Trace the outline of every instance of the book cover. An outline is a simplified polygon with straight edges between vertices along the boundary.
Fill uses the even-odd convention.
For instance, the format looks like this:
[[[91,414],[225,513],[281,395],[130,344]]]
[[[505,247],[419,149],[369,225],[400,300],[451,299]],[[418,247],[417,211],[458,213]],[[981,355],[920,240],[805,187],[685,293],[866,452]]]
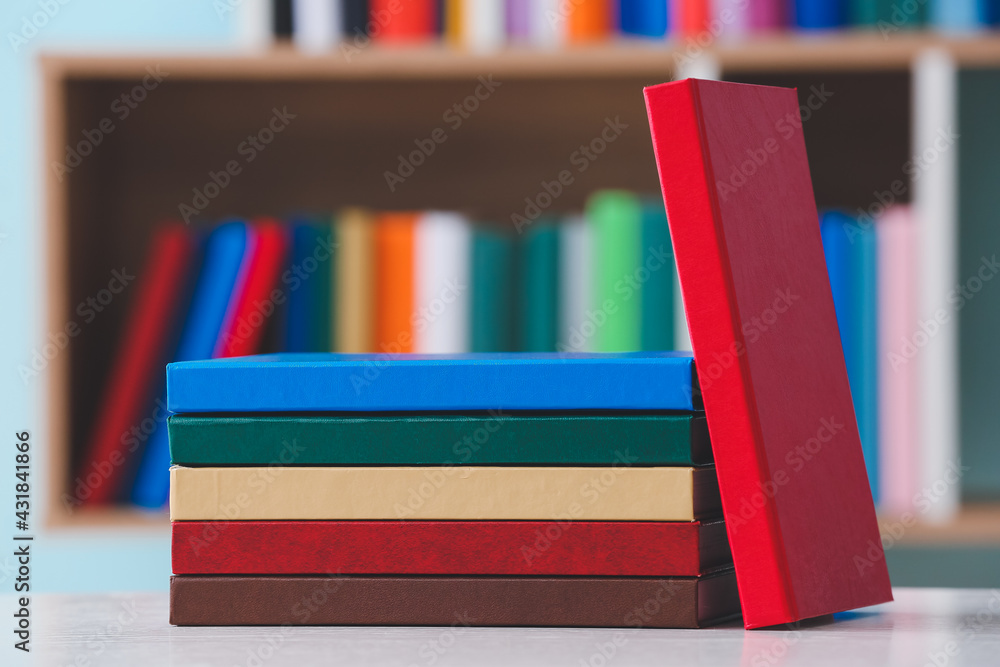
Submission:
[[[619,9],[620,30],[623,34],[657,38],[663,38],[668,32],[668,0],[620,0]]]
[[[525,353],[438,355],[397,355],[285,354],[174,363],[167,366],[168,409],[174,412],[276,412],[431,410],[447,411],[504,409],[515,410],[604,409],[699,410],[701,397],[693,381],[694,367],[690,353],[644,352],[615,354]]]
[[[668,223],[662,201],[645,201],[642,205],[642,237],[641,248],[643,263],[637,278],[641,281],[641,350],[673,350],[675,328],[674,315],[675,307],[676,271],[670,239]]]
[[[168,224],[158,229],[153,235],[147,257],[122,334],[118,352],[112,367],[77,476],[86,484],[89,494],[76,493],[83,503],[106,503],[115,500],[122,488],[125,475],[137,466],[129,459],[142,456],[141,443],[128,444],[125,436],[135,424],[141,422],[163,384],[162,370],[172,351],[174,323],[182,306],[183,286],[194,259],[196,241],[182,224]],[[95,473],[100,482],[96,484],[89,482]]]
[[[895,516],[914,511],[914,498],[918,495],[919,462],[917,396],[918,378],[916,348],[906,345],[912,338],[917,317],[917,261],[916,227],[909,207],[899,206],[890,209],[878,219],[875,228],[877,239],[878,348],[878,422],[880,509]]]
[[[419,353],[436,354],[469,352],[469,323],[471,231],[467,220],[459,213],[430,211],[418,216],[414,233],[414,274],[415,309],[411,317],[413,332],[413,350]]]
[[[721,510],[715,470],[710,467],[618,467],[502,467],[446,466],[404,467],[285,467],[276,475],[266,467],[170,467],[170,515],[172,521],[218,521],[230,519],[233,507],[241,520],[443,520],[691,521],[718,516]]]
[[[700,577],[485,577],[299,576],[171,576],[169,622],[174,625],[299,625],[456,626],[572,627],[695,628],[739,617],[739,598],[731,569]],[[302,601],[311,599],[319,591],[336,600],[336,604],[314,605],[315,611],[304,608]]]
[[[341,574],[451,575],[664,576],[698,576],[722,567],[733,567],[723,522],[562,522],[554,521],[456,522],[432,521],[231,521],[215,523],[197,521],[172,523],[172,570],[174,574],[278,575]]]
[[[207,238],[203,264],[192,297],[174,359],[179,361],[210,359],[219,341],[225,318],[245,255],[248,233],[246,223],[235,221],[219,226]],[[160,421],[150,436],[131,494],[132,502],[144,507],[159,508],[166,503],[168,496],[170,459],[166,421]]]
[[[414,336],[412,318],[415,312],[415,229],[418,215],[410,213],[382,213],[377,216],[374,236],[375,254],[375,344],[377,352],[391,354],[408,353],[414,351]]]
[[[515,263],[514,240],[511,235],[499,230],[480,225],[473,230],[471,256],[470,343],[471,352],[509,352],[515,350],[514,321],[514,307]]]
[[[621,190],[609,190],[596,192],[587,200],[586,217],[593,230],[594,268],[595,291],[593,308],[600,313],[602,322],[595,328],[594,349],[600,352],[621,352],[641,349],[641,326],[642,286],[638,280],[644,259],[642,251],[642,210],[637,195]]]
[[[288,460],[287,465],[527,465],[532,464],[669,466],[704,465],[712,461],[706,421],[702,413],[575,412],[567,414],[495,411],[461,414],[375,413],[290,415],[286,414],[208,415],[180,414],[167,419],[172,463],[191,467],[264,465],[274,460]]]
[[[796,90],[689,79],[644,89],[654,148],[715,457],[746,627],[763,627],[889,601],[892,596],[841,349],[801,125],[779,133],[776,120],[799,114]],[[748,160],[756,166],[750,175],[741,171]]]
[[[558,279],[559,263],[559,232],[555,222],[539,220],[520,239],[519,259],[520,267],[518,279],[519,285],[518,307],[519,345],[520,350],[531,352],[547,352],[556,350],[559,336],[559,283]]]
[[[338,259],[333,270],[332,306],[335,310],[332,350],[345,353],[365,353],[373,350],[375,306],[374,216],[364,209],[346,209],[338,216],[336,224],[337,253]]]
[[[265,219],[254,223],[241,270],[245,275],[237,283],[218,342],[212,356],[217,357],[244,356],[260,352],[260,345],[270,318],[275,314],[275,301],[284,299],[284,293],[278,291],[278,280],[286,262],[288,242],[286,228],[279,220]]]

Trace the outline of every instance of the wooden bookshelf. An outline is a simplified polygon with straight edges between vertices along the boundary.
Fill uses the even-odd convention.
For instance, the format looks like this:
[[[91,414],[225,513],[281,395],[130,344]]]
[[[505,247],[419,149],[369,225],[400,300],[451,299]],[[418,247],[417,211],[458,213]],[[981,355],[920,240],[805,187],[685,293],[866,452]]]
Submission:
[[[139,266],[154,224],[178,216],[178,206],[237,154],[239,142],[266,125],[274,108],[287,108],[297,118],[202,211],[205,218],[218,219],[231,214],[287,215],[297,210],[331,210],[351,203],[383,209],[449,208],[468,211],[481,219],[503,224],[566,165],[575,149],[598,135],[609,117],[629,126],[551,208],[554,213],[579,209],[588,193],[604,186],[654,193],[659,191],[640,88],[671,79],[686,44],[623,42],[551,52],[511,48],[484,57],[443,47],[365,48],[349,60],[339,52],[309,57],[286,47],[240,55],[137,54],[108,56],[53,53],[41,57],[44,122],[44,190],[47,227],[48,331],[58,331],[74,318],[75,305],[101,288],[112,268]],[[719,62],[726,79],[798,86],[804,101],[811,85],[827,84],[836,93],[809,121],[805,131],[819,206],[860,206],[870,201],[873,189],[896,178],[909,153],[909,66],[916,55],[927,48],[944,48],[967,67],[1000,66],[1000,38],[989,34],[960,40],[916,32],[884,40],[876,33],[851,32],[811,37],[781,36],[717,42],[704,52]],[[49,525],[159,526],[167,517],[124,508],[65,512],[60,501],[90,425],[129,303],[128,292],[84,329],[48,367],[51,450],[47,492]],[[501,83],[408,180],[391,193],[382,174],[442,122],[443,111],[473,93],[482,76]],[[1000,543],[1000,508],[970,509],[950,531],[914,526],[902,541],[951,541],[984,527],[989,542]],[[64,160],[67,148],[110,116],[115,127],[72,172],[60,179],[51,166]],[[142,82],[150,67],[169,74],[123,120],[112,114],[112,101]]]

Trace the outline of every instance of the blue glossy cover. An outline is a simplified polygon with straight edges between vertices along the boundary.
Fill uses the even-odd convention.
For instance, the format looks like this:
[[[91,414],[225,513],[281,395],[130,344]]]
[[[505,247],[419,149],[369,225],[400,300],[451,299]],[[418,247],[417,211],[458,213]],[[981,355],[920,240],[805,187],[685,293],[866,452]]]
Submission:
[[[620,0],[619,10],[621,33],[647,37],[664,37],[668,29],[668,0]]]
[[[700,396],[692,391],[693,359],[690,353],[674,352],[596,353],[492,353],[449,355],[408,355],[309,353],[295,353],[173,363],[167,367],[168,409],[173,412],[387,411],[538,410],[597,409],[692,410],[701,408]]]
[[[824,250],[852,395],[865,461],[873,496],[877,500],[878,495],[877,390],[877,320],[876,257],[874,227],[860,225],[852,218],[840,212],[831,211],[824,214],[821,227]]]
[[[247,240],[247,226],[242,222],[230,222],[215,229],[207,239],[203,266],[196,285],[175,358],[178,362],[210,358],[213,354],[244,257]],[[152,508],[162,507],[168,499],[170,461],[167,429],[164,421],[159,421],[151,435],[132,490],[132,501],[141,506]]]

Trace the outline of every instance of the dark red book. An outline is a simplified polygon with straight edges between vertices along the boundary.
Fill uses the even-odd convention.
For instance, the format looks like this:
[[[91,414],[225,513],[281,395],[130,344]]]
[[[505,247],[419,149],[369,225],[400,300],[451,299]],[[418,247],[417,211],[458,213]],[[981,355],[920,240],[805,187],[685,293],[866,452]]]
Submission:
[[[732,563],[723,522],[663,522],[429,521],[259,521],[203,522],[173,522],[172,527],[172,561],[174,574],[344,574],[674,576],[695,576]]]
[[[735,563],[746,628],[768,626],[889,601],[892,595],[862,453],[824,256],[795,90],[717,82],[686,80],[646,88],[645,95],[655,152],[719,480],[725,519]]]
[[[247,236],[253,240],[242,268],[247,273],[237,283],[238,294],[234,296],[231,307],[221,332],[215,357],[233,357],[257,354],[268,322],[287,295],[282,292],[277,300],[273,292],[279,288],[278,279],[284,265],[288,247],[287,229],[278,221],[268,219],[256,222],[253,226],[253,233]]]
[[[109,503],[119,495],[127,471],[135,468],[130,458],[142,454],[135,450],[135,438],[129,439],[129,430],[149,416],[155,395],[162,385],[164,368],[169,356],[177,313],[184,295],[186,278],[196,245],[189,231],[181,224],[170,224],[159,229],[153,236],[144,271],[139,279],[115,359],[86,448],[86,453],[72,485],[73,496],[84,503]]]

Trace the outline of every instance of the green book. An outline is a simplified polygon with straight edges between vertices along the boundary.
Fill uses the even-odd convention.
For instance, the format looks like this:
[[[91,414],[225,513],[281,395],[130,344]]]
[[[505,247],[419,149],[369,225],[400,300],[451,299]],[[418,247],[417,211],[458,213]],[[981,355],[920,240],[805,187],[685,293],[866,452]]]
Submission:
[[[298,466],[351,465],[369,466],[468,465],[686,466],[710,464],[712,456],[704,413],[508,413],[492,411],[484,414],[338,414],[226,416],[214,415],[173,415],[167,420],[172,464],[190,466],[257,466],[269,464]]]
[[[472,352],[506,352],[515,350],[513,322],[514,297],[513,293],[514,275],[514,245],[512,236],[500,230],[481,227],[473,231],[471,262],[470,344]]]
[[[558,291],[559,249],[558,230],[553,222],[539,220],[526,232],[519,251],[519,305],[518,309],[519,347],[521,351],[536,352],[556,351],[559,331]]]
[[[648,276],[642,287],[641,342],[643,350],[674,350],[674,304],[675,266],[666,214],[662,200],[649,200],[642,204],[642,252],[644,272],[639,277]]]
[[[857,27],[864,27],[877,29],[888,36],[898,29],[913,28],[922,25],[925,20],[927,3],[916,0],[912,2],[901,2],[897,0],[850,0],[848,4],[847,13],[848,24]]]
[[[332,281],[336,256],[336,245],[329,243],[335,249],[328,259],[316,261],[314,274],[309,277],[312,314],[310,318],[309,338],[311,351],[324,352],[333,350],[331,346],[334,314]],[[321,239],[336,242],[336,232],[331,216],[318,216],[314,223],[317,247]],[[311,262],[308,266],[304,265],[302,269],[307,271],[312,266]]]
[[[636,195],[625,191],[607,190],[598,192],[591,196],[586,206],[586,219],[593,228],[594,275],[595,283],[594,301],[596,332],[594,338],[594,350],[598,352],[623,352],[640,350],[642,346],[641,336],[642,294],[643,285],[639,280],[642,274],[642,207]]]

